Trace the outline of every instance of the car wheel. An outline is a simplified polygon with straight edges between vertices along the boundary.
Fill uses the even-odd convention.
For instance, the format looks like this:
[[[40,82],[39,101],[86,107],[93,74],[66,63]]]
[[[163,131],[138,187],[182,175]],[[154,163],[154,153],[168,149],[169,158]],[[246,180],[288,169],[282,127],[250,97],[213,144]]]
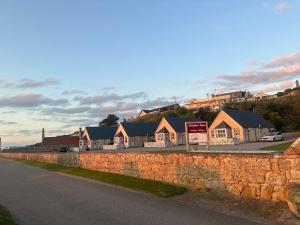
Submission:
[[[274,142],[277,140],[274,138],[271,140]]]

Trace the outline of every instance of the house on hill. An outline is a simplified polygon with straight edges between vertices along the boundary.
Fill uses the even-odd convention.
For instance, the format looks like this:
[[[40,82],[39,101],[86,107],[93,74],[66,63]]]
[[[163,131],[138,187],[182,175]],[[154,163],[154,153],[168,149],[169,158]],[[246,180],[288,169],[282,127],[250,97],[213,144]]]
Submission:
[[[224,109],[218,115],[209,128],[209,132],[210,142],[213,144],[235,144],[249,142],[253,142],[260,141],[263,136],[267,134],[271,130],[275,127],[267,121],[261,116],[254,112],[248,111],[243,111]]]
[[[155,139],[156,143],[161,143],[157,145],[163,145],[161,146],[154,146],[157,147],[161,147],[175,145],[182,145],[186,143],[185,128],[185,123],[187,122],[191,122],[200,121],[200,119],[198,118],[188,118],[170,117],[167,116],[163,117],[155,132]],[[153,146],[149,146],[147,147],[151,147]]]
[[[114,139],[114,136],[116,129],[115,127],[86,127],[83,131],[82,136],[80,142],[80,147],[83,148],[88,148],[91,150],[103,149],[103,145],[112,144]]]
[[[107,145],[103,146],[104,149],[109,150],[119,150],[125,148],[139,147],[143,147],[144,146],[144,142],[153,141],[155,139],[154,135],[157,125],[153,123],[133,122],[124,122],[120,123],[115,133],[114,140],[114,144],[112,145]]]
[[[139,117],[147,115],[153,113],[160,113],[169,111],[174,110],[181,105],[177,104],[173,104],[171,105],[165,106],[158,108],[147,110],[145,109],[141,110],[138,116]]]

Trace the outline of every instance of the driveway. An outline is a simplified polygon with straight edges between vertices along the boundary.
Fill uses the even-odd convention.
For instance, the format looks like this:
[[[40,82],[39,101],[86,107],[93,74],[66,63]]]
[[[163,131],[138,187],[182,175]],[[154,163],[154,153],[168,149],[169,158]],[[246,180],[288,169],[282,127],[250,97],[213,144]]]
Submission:
[[[174,199],[157,197],[89,180],[47,171],[24,164],[0,158],[0,203],[9,209],[19,225],[169,225],[224,225],[228,224],[233,225],[253,225],[260,224],[249,220],[230,215],[226,215],[208,208],[205,205],[197,207],[186,202],[181,202]]]
[[[269,146],[281,144],[283,143],[295,141],[299,136],[300,138],[300,133],[298,132],[294,132],[296,133],[288,133],[284,134],[285,138],[285,140],[284,141],[272,142],[260,142],[248,143],[236,145],[210,145],[209,150],[209,151],[214,152],[244,152],[249,153],[247,152],[260,153],[268,153],[271,151],[264,151],[260,150],[261,148]],[[182,145],[182,146],[165,147],[149,148],[140,147],[121,150],[119,151],[130,152],[153,152],[174,151],[186,151],[186,147]],[[200,146],[199,145],[198,150],[207,152],[206,151],[206,146]],[[102,151],[110,152],[114,152],[111,150],[98,150],[94,152],[104,152]]]

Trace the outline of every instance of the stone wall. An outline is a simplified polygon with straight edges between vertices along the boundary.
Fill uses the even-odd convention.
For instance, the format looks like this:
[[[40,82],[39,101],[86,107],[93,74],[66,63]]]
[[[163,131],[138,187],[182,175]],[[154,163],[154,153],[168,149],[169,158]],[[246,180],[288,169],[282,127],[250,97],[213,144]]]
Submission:
[[[76,167],[105,172],[115,173],[171,183],[180,185],[195,189],[206,188],[221,189],[225,189],[233,194],[242,195],[246,197],[257,198],[276,201],[286,201],[285,188],[291,183],[300,183],[300,156],[295,154],[280,155],[278,154],[242,154],[198,153],[129,153],[131,152],[115,153],[110,152],[96,153],[91,152],[87,153],[1,153],[0,156],[10,158],[16,159],[20,158],[30,160],[35,160],[43,162],[56,163],[68,166]]]

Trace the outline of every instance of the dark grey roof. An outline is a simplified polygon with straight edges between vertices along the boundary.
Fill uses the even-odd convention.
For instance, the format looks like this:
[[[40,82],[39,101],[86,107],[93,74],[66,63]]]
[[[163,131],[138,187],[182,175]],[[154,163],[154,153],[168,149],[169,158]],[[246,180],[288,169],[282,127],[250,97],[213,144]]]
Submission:
[[[247,111],[242,111],[236,110],[224,109],[223,111],[227,114],[239,124],[243,127],[246,128],[260,128],[258,127],[265,128],[274,128],[274,126],[263,118],[263,117],[259,115],[255,112]]]
[[[121,124],[124,128],[127,135],[132,137],[137,136],[154,136],[157,125],[154,123],[133,122],[122,122]]]
[[[115,133],[116,129],[115,127],[86,127],[86,129],[91,140],[95,140],[106,139],[113,138]]]
[[[172,127],[176,132],[181,133],[185,132],[185,124],[186,122],[190,122],[201,121],[201,119],[197,118],[187,118],[171,117],[166,116],[164,117],[167,121]]]
[[[214,129],[227,128],[231,128],[227,123],[223,121],[224,122],[222,122]]]

